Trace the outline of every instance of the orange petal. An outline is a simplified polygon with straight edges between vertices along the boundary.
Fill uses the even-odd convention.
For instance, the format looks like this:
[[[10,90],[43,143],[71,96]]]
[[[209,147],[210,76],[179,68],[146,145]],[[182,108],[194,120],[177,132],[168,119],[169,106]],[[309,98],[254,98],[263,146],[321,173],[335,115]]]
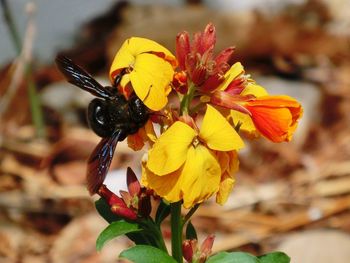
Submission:
[[[295,130],[297,126],[297,120],[301,117],[302,113],[302,108],[299,102],[292,98],[288,96],[264,96],[253,100],[248,101],[244,103],[244,107],[251,113],[251,117],[257,130],[264,136],[274,142],[290,141]]]

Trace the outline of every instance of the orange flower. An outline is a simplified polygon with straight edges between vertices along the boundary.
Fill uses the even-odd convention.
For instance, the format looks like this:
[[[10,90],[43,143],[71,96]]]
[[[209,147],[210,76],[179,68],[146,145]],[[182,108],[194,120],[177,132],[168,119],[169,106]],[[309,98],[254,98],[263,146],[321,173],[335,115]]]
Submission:
[[[269,95],[265,89],[255,83],[255,81],[244,75],[244,67],[239,63],[235,63],[225,75],[225,79],[219,87],[211,94],[210,103],[216,105],[229,109],[231,109],[230,116],[235,126],[239,126],[241,130],[248,133],[252,138],[259,134],[274,142],[290,141],[297,126],[298,121],[302,115],[302,108],[299,102],[289,96],[281,95],[273,96]]]
[[[284,96],[265,96],[252,99],[246,101],[241,104],[244,108],[248,110],[251,118],[257,130],[265,137],[274,142],[290,141],[293,134],[297,126],[297,121],[302,115],[303,110],[299,102],[288,96]]]

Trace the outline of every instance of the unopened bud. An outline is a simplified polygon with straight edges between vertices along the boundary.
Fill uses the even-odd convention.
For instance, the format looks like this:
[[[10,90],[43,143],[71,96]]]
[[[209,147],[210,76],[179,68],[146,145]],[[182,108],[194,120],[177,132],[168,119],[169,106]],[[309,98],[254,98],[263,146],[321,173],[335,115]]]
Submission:
[[[212,248],[215,237],[214,235],[209,235],[203,242],[200,249],[200,253],[198,262],[200,263],[204,263],[210,255],[212,251]]]
[[[99,188],[98,193],[102,198],[106,200],[109,205],[109,206],[118,205],[125,205],[123,200],[115,194],[108,189],[105,185],[103,185]]]
[[[179,65],[180,69],[185,70],[186,68],[186,59],[188,55],[190,52],[190,45],[189,36],[188,32],[181,32],[183,33],[179,33],[176,38],[176,55]]]
[[[197,240],[184,240],[182,246],[183,256],[187,262],[192,262],[193,260],[193,256],[196,251],[197,247]]]
[[[201,253],[206,253],[204,254],[210,255],[210,254],[212,250],[213,242],[214,244],[215,235],[211,234],[213,235],[209,235],[203,242],[200,249]]]
[[[113,213],[124,218],[132,220],[136,220],[137,218],[137,214],[132,209],[128,208],[125,204],[120,206],[120,205],[115,204],[117,205],[113,205],[111,208],[112,213]]]
[[[139,195],[141,190],[141,186],[135,174],[131,168],[129,166],[127,169],[127,184],[128,190],[131,196]]]

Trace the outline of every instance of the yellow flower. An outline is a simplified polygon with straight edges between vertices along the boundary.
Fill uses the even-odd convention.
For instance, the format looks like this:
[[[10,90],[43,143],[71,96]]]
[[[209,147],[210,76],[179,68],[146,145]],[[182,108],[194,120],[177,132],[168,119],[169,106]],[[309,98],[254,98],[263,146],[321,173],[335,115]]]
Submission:
[[[227,171],[227,163],[222,162],[216,152],[231,152],[239,149],[244,146],[243,142],[237,133],[219,112],[213,106],[208,105],[199,131],[182,122],[178,121],[169,127],[157,140],[148,154],[148,160],[143,163],[142,182],[145,186],[152,189],[160,196],[171,202],[176,202],[180,200],[184,201],[184,207],[189,208],[195,204],[200,203],[219,191],[220,187],[222,175]],[[229,158],[238,158],[232,154],[225,156]]]
[[[126,40],[116,55],[112,63],[110,70],[110,77],[113,84],[116,76],[122,72],[124,73],[120,84],[123,89],[130,83],[137,96],[141,99],[148,108],[155,111],[162,109],[167,104],[167,96],[171,89],[169,85],[173,78],[174,71],[173,67],[176,67],[176,60],[174,56],[171,52],[159,44],[151,40],[143,38],[133,37]]]

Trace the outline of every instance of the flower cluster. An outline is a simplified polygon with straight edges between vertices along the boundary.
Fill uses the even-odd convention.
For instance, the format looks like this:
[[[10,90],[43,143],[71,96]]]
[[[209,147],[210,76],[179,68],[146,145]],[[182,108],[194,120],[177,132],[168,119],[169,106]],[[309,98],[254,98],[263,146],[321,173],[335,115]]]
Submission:
[[[244,144],[240,134],[248,134],[252,137],[262,136],[273,142],[290,141],[302,114],[302,107],[295,99],[284,95],[271,95],[254,81],[245,71],[241,63],[237,62],[233,63],[234,47],[229,47],[214,56],[216,37],[214,24],[208,24],[203,32],[195,34],[191,43],[188,32],[181,32],[176,38],[176,57],[169,51],[154,41],[134,37],[127,40],[115,57],[110,70],[110,76],[112,83],[122,71],[122,79],[118,88],[128,97],[133,91],[153,113],[148,123],[135,134],[128,137],[129,146],[136,150],[141,149],[147,141],[150,146],[148,153],[142,162],[142,184],[170,203],[182,201],[185,208],[190,208],[214,195],[219,204],[224,204],[234,185],[234,174],[239,166],[237,151],[243,148]],[[178,95],[179,103],[168,104],[168,97],[172,91]],[[155,132],[156,124],[160,132]]]
[[[110,224],[100,235],[97,241],[97,247],[101,248],[105,242],[124,233],[137,245],[122,252],[120,256],[136,262],[144,262],[146,257],[151,255],[159,262],[183,262],[183,258],[188,262],[201,262],[221,260],[227,262],[238,262],[243,254],[223,253],[210,257],[214,239],[213,235],[208,236],[199,248],[195,229],[189,220],[201,203],[215,195],[217,204],[224,204],[232,190],[235,182],[234,176],[239,166],[238,151],[245,146],[241,135],[251,138],[263,137],[273,142],[283,142],[290,141],[302,115],[302,107],[295,99],[284,95],[271,95],[246,73],[241,63],[234,61],[234,47],[229,47],[215,55],[214,49],[216,40],[215,26],[208,24],[203,32],[196,33],[191,41],[188,32],[179,33],[176,38],[176,56],[156,42],[143,38],[133,37],[125,41],[113,61],[110,71],[110,80],[122,95],[146,109],[146,113],[140,112],[126,102],[122,113],[130,114],[130,120],[142,117],[143,122],[127,135],[128,146],[134,150],[140,150],[146,145],[150,146],[141,163],[142,174],[140,183],[130,167],[127,172],[128,192],[121,191],[119,197],[102,184],[104,177],[95,176],[108,169],[113,152],[119,137],[104,138],[97,148],[99,154],[94,154],[90,166],[101,199],[97,203],[96,208]],[[164,240],[161,227],[163,220],[170,215],[172,257],[169,256]],[[288,262],[289,258],[285,254],[277,252],[264,255],[268,262]],[[244,255],[249,261],[260,262],[259,257]],[[190,210],[182,217],[181,205]],[[183,227],[186,227],[186,239],[183,243]],[[151,202],[151,197],[157,197],[158,205]],[[100,158],[109,162],[94,162]]]

